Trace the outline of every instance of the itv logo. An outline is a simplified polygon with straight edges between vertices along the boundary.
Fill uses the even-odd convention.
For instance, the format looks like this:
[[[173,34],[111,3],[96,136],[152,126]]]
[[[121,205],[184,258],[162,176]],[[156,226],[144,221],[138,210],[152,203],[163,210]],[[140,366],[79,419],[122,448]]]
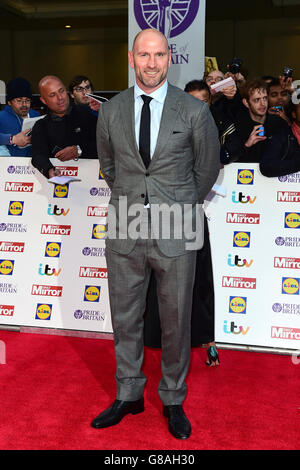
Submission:
[[[247,195],[245,195],[241,192],[240,191],[237,195],[236,191],[232,191],[232,202],[238,204],[246,204],[251,203],[249,204],[254,204],[257,198],[256,196],[251,198],[251,196]]]
[[[227,320],[224,321],[223,329],[224,333],[229,334],[241,335],[239,334],[245,335],[249,333],[250,327],[246,327],[240,326],[235,325],[235,322],[230,322],[230,324],[229,326]]]

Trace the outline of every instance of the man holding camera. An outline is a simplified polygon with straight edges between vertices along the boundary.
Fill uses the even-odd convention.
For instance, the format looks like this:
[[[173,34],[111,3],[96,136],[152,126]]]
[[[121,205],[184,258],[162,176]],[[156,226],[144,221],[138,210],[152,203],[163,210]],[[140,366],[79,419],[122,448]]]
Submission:
[[[247,163],[259,163],[264,150],[267,139],[276,134],[285,128],[288,132],[288,126],[287,122],[277,115],[268,113],[268,88],[264,80],[256,79],[246,83],[241,92],[243,106],[238,111],[235,116],[235,125],[238,133],[244,145],[241,150],[238,160]]]

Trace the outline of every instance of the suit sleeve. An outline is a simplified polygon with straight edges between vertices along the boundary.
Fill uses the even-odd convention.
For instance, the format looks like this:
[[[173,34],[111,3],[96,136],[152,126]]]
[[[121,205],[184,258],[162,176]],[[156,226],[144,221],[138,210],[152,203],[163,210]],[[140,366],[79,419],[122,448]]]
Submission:
[[[112,146],[110,139],[108,125],[106,121],[105,114],[105,110],[106,104],[102,104],[100,108],[97,125],[97,148],[98,156],[100,163],[100,168],[102,172],[104,178],[110,189],[112,189],[115,177],[115,169],[114,154]]]
[[[198,201],[201,205],[205,198],[213,186],[218,176],[220,169],[220,145],[218,135],[218,131],[208,105],[204,104],[195,120],[193,127],[193,143],[195,159],[194,167],[194,171],[197,187],[198,197]]]

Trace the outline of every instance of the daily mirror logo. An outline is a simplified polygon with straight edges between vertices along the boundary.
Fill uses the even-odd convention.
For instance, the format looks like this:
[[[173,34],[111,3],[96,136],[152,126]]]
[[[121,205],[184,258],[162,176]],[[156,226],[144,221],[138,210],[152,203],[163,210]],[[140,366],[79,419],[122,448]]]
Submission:
[[[260,214],[239,213],[235,213],[229,212],[227,215],[226,219],[226,223],[245,224],[255,225],[260,224]]]
[[[33,192],[34,184],[35,183],[17,182],[6,182],[5,185],[4,190],[8,192],[20,192],[24,193]]]
[[[14,315],[14,306],[10,305],[0,305],[0,315],[9,317]]]
[[[24,253],[25,243],[21,242],[3,241],[0,241],[0,251],[6,252],[19,253]]]

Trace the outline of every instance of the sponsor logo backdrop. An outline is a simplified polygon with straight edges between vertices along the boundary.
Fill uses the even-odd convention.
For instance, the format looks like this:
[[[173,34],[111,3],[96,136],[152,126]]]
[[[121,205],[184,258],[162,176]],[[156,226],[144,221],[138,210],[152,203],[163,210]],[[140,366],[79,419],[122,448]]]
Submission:
[[[216,306],[216,340],[225,343],[293,349],[299,349],[300,313],[300,269],[299,248],[300,244],[299,227],[300,200],[299,191],[300,173],[280,178],[267,178],[262,176],[257,165],[231,164],[221,170],[217,183],[226,188],[226,197],[208,197],[205,203],[205,212],[208,217],[213,260]]]
[[[27,158],[0,158],[0,299],[0,324],[40,327],[83,331],[112,332],[107,283],[107,270],[105,256],[105,235],[107,208],[110,192],[99,171],[99,162],[95,160],[72,162],[68,165],[57,162],[64,175],[80,178],[80,182],[72,182],[68,185],[63,186],[51,184],[34,169]]]
[[[0,158],[0,324],[42,327],[48,328],[112,333],[109,302],[105,253],[106,218],[110,192],[99,171],[99,163],[95,160],[80,160],[76,165],[62,166],[64,174],[78,177],[82,181],[70,183],[68,187],[57,189],[32,168],[28,158]],[[299,256],[300,238],[298,224],[299,200],[296,196],[300,178],[300,174],[291,175],[287,178],[266,178],[261,175],[257,165],[232,164],[221,170],[217,183],[227,189],[226,198],[210,194],[205,202],[205,210],[208,217],[213,259],[216,313],[215,331],[218,342],[299,350],[300,312],[300,260]],[[19,202],[22,210],[10,210],[12,203]]]

